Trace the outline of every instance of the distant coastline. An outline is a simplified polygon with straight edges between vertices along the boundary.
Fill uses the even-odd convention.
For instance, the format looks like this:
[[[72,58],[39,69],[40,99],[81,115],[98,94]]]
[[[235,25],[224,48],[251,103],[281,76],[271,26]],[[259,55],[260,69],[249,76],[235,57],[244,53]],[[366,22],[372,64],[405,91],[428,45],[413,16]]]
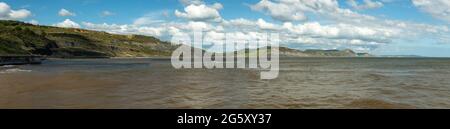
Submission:
[[[120,35],[103,32],[80,29],[68,28],[63,28],[47,26],[34,25],[17,21],[10,21],[0,20],[0,55],[41,55],[50,58],[75,59],[94,58],[139,58],[170,57],[172,52],[180,45],[174,45],[168,42],[162,41],[154,37],[138,35]],[[297,57],[372,57],[374,56],[367,53],[357,53],[349,49],[339,50],[307,50],[303,51],[280,46],[280,56]],[[248,56],[256,53],[259,49],[254,50],[247,50]]]

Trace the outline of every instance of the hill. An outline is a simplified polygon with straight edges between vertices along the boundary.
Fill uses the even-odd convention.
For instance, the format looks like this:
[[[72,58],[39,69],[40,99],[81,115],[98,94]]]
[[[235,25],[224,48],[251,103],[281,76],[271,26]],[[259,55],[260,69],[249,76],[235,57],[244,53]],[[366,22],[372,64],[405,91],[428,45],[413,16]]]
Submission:
[[[16,21],[0,21],[0,55],[27,55],[32,54],[41,55],[45,55],[53,57],[133,57],[158,56],[170,56],[172,51],[177,47],[167,42],[165,42],[153,37],[136,35],[121,35],[111,34],[104,32],[86,30],[69,28],[61,28],[55,27],[34,25]]]
[[[352,50],[348,49],[340,50],[311,50],[313,49],[303,51],[301,50],[293,49],[285,47],[279,47],[279,55],[285,57],[369,57],[373,56],[367,53],[357,53]],[[258,49],[253,49],[251,50],[247,49],[245,50],[248,56],[252,57],[257,55],[257,52],[262,53],[270,53],[270,50],[269,52]]]

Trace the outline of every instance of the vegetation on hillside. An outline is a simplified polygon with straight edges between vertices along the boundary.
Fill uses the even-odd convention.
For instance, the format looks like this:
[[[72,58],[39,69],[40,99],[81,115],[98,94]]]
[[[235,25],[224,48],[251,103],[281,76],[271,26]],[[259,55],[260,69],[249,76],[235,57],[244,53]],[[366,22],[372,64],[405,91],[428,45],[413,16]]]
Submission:
[[[102,32],[70,28],[61,28],[55,27],[34,25],[16,21],[0,21],[0,55],[25,55],[29,54],[44,55],[55,57],[133,57],[156,56],[169,56],[173,50],[177,47],[153,37],[136,35],[119,35]]]

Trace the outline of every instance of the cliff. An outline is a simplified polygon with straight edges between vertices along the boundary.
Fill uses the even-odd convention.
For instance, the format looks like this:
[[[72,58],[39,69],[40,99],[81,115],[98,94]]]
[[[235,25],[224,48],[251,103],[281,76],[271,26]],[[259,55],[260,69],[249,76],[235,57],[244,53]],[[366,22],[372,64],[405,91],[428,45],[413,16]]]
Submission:
[[[102,32],[79,29],[67,28],[62,28],[46,26],[40,26],[14,21],[0,21],[0,55],[44,55],[52,57],[72,58],[73,57],[134,57],[157,56],[170,56],[172,51],[177,47],[167,42],[165,42],[153,37],[136,35],[119,35]]]

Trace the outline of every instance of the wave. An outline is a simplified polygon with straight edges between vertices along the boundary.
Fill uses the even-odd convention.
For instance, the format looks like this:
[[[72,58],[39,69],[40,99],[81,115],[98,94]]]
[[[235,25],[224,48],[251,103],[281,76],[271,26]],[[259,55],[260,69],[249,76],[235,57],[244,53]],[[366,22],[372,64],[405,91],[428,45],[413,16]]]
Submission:
[[[5,65],[1,66],[1,68],[8,68],[17,67],[14,65]]]
[[[8,69],[0,70],[0,74],[17,73],[26,72],[32,72],[32,70],[27,70],[16,68],[11,68],[13,69]]]
[[[358,99],[351,101],[349,104],[345,105],[349,108],[357,108],[374,109],[412,109],[417,107],[413,107],[415,106],[405,104],[389,102],[387,101],[375,99]]]

